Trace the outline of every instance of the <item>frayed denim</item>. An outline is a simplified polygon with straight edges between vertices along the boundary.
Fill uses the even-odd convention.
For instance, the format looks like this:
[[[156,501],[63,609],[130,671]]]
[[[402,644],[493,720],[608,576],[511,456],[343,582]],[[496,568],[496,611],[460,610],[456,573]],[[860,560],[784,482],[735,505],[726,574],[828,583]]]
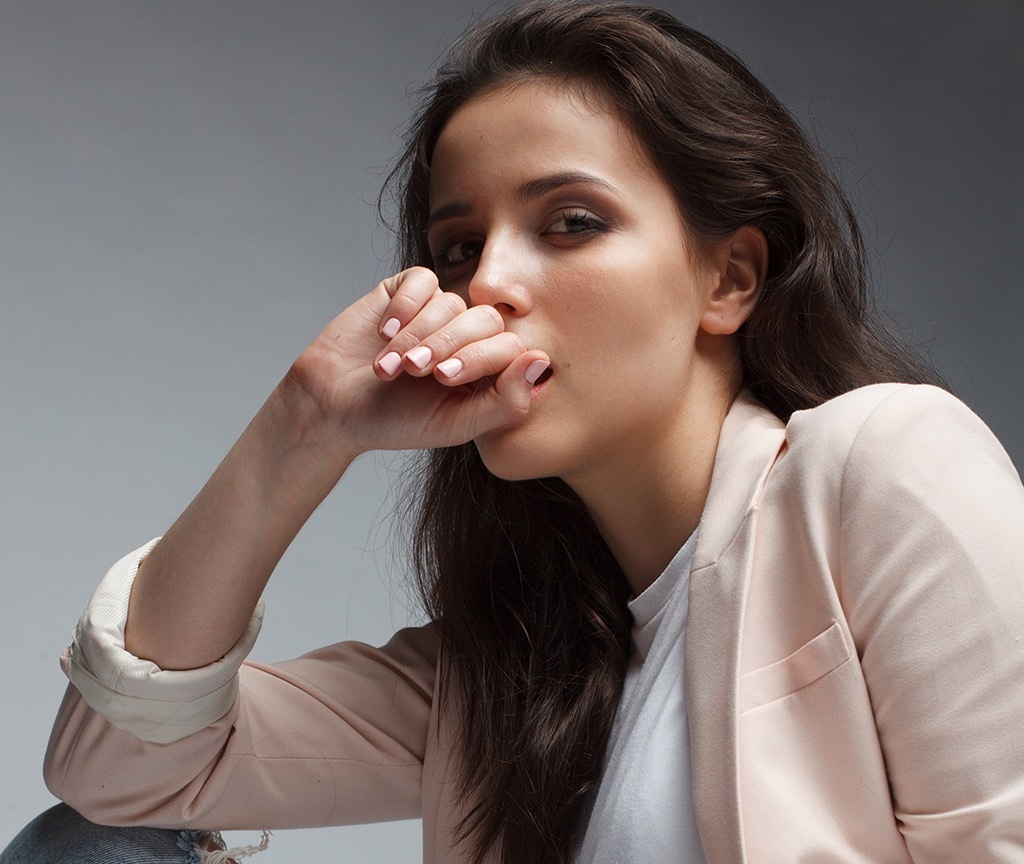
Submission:
[[[58,804],[40,815],[23,829],[0,855],[0,864],[202,864],[207,857],[198,844],[211,833],[186,829],[182,831],[139,827],[121,828],[102,826],[91,823],[65,804]]]

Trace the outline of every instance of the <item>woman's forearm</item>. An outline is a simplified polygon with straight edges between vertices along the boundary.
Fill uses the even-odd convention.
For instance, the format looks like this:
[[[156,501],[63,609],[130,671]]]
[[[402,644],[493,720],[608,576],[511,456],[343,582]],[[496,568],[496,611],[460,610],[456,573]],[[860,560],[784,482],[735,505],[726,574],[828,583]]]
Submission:
[[[127,650],[166,669],[197,668],[220,659],[240,637],[275,566],[300,528],[337,482],[357,453],[338,444],[313,404],[286,379],[261,408],[204,487],[142,563],[132,591],[125,636]]]

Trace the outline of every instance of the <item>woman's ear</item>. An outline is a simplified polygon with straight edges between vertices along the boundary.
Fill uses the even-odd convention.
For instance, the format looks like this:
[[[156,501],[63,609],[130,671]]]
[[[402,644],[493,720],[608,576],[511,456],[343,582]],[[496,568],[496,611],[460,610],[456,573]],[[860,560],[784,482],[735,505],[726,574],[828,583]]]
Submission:
[[[768,262],[768,247],[766,237],[761,229],[751,226],[743,226],[724,242],[717,246],[712,254],[711,271],[715,279],[705,303],[705,307],[700,320],[701,329],[712,335],[728,335],[736,332],[753,311],[764,283]]]

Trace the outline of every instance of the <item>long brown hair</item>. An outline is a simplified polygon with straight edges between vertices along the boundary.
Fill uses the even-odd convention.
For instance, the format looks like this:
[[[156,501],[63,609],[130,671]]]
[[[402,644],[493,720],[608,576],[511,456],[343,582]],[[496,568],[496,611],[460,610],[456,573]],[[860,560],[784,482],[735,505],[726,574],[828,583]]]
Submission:
[[[671,188],[697,244],[711,244],[745,225],[758,226],[767,236],[770,264],[759,304],[740,333],[745,385],[781,419],[859,386],[889,380],[938,383],[933,373],[879,323],[870,306],[863,241],[849,200],[795,120],[738,59],[714,41],[659,10],[627,3],[542,1],[518,7],[470,31],[456,43],[429,88],[389,187],[399,190],[401,264],[432,266],[425,233],[432,149],[447,121],[465,101],[494,87],[535,76],[555,77],[608,99],[639,139]],[[468,813],[459,830],[478,860],[495,849],[506,862],[568,862],[581,832],[587,796],[597,782],[628,656],[631,624],[626,580],[577,496],[558,479],[506,482],[488,473],[473,444],[432,451],[423,469],[414,551],[422,597],[441,637],[441,700],[461,744],[460,788]]]

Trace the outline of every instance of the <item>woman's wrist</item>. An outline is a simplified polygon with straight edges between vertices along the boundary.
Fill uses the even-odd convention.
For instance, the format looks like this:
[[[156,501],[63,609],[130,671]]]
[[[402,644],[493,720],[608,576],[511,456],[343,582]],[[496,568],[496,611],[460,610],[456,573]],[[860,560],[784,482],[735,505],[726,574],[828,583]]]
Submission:
[[[320,459],[341,466],[342,472],[355,458],[370,449],[347,436],[344,418],[348,413],[344,391],[336,381],[338,374],[333,358],[325,355],[321,347],[314,342],[297,358],[274,390],[264,409],[278,410],[277,420],[281,424],[280,439],[286,447],[304,451]]]

